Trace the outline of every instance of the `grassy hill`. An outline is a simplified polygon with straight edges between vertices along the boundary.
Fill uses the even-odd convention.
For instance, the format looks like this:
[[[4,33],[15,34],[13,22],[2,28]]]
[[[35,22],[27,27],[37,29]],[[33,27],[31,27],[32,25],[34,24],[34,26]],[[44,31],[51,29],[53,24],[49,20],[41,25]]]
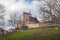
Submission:
[[[23,32],[16,32],[2,37],[0,37],[0,40],[60,40],[60,30],[58,29],[32,29],[28,30],[24,30]]]

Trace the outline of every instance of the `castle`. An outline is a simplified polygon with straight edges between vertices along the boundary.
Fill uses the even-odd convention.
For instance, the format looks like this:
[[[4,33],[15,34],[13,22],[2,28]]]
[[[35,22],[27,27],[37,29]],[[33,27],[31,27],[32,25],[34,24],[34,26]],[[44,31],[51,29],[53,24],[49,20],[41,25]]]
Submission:
[[[34,28],[39,27],[39,22],[36,17],[32,17],[31,13],[29,12],[30,13],[24,12],[23,11],[22,20],[21,18],[21,23],[17,25],[19,26],[16,27],[21,28]]]

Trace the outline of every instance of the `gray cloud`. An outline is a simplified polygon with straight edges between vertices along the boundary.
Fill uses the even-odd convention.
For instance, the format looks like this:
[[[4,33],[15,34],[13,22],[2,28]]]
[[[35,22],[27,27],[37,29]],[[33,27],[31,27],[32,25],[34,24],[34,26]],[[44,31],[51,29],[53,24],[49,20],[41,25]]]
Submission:
[[[22,14],[23,11],[29,12],[29,10],[34,17],[39,15],[38,9],[40,9],[36,6],[39,5],[40,5],[40,1],[38,0],[34,0],[29,4],[30,3],[26,2],[26,0],[0,0],[0,4],[4,5],[5,7],[6,12],[5,13],[4,18],[5,22],[8,22],[9,18],[10,20],[10,15],[17,11],[19,15]],[[38,17],[38,19],[39,19],[39,18]],[[7,20],[6,21],[6,19],[7,19]]]

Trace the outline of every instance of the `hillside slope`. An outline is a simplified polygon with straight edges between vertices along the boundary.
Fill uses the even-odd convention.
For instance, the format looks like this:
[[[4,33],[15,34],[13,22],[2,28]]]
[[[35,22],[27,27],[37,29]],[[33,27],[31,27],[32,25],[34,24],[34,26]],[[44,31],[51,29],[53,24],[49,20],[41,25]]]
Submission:
[[[0,40],[60,40],[59,37],[60,39],[60,30],[56,29],[32,29],[28,30],[24,30],[23,32],[16,32],[2,37],[0,37]]]

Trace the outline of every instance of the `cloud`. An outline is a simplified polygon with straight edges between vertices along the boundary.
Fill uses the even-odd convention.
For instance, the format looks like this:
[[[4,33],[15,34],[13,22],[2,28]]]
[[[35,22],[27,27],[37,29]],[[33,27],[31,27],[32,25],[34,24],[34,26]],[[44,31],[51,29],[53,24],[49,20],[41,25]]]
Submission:
[[[29,1],[23,0],[0,0],[0,4],[3,4],[6,8],[8,10],[18,10],[24,8],[29,7],[29,5],[33,6],[27,2]],[[33,0],[35,1],[37,0]],[[32,1],[31,0],[31,2],[32,2]]]
[[[0,0],[0,4],[4,5],[6,11],[4,17],[5,22],[7,23],[10,18],[10,14],[12,14],[17,11],[20,17],[20,13],[21,15],[23,11],[29,12],[30,11],[33,17],[34,16],[35,17],[36,15],[39,20],[38,16],[39,14],[38,10],[40,9],[36,6],[39,5],[40,5],[40,0]],[[7,20],[6,21],[6,19],[7,19]]]
[[[1,4],[5,6],[7,11],[10,10],[8,11],[12,10],[10,11],[20,10],[24,8],[26,9],[31,7],[32,5],[34,8],[35,3],[31,1],[32,4],[29,4],[28,1],[24,0],[0,0],[0,4]],[[37,0],[32,0],[35,1]],[[36,1],[36,3],[37,3],[37,2]]]
[[[40,5],[40,1],[38,0],[0,0],[0,4],[4,5],[6,9],[6,13],[5,17],[8,13],[9,16],[10,14],[16,11],[20,11],[20,13],[18,14],[20,14],[24,11],[28,11],[26,12],[30,11],[33,16],[37,16],[38,14],[38,12],[37,12],[39,8],[38,9],[37,5]],[[32,3],[29,3],[30,2]]]

